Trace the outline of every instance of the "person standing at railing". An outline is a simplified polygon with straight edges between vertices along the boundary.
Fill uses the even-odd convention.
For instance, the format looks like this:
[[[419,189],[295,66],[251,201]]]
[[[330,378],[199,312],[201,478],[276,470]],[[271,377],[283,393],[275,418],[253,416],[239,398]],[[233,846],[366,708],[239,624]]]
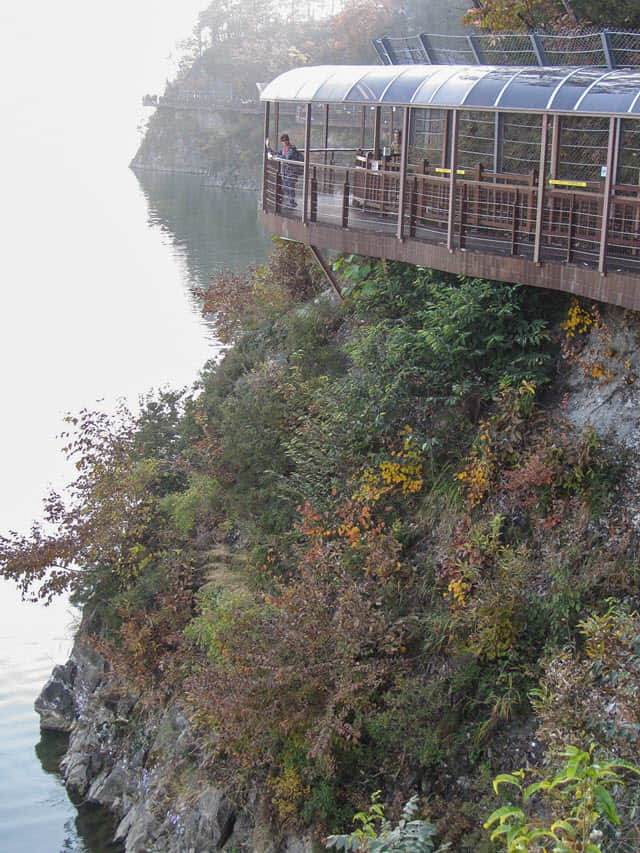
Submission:
[[[284,193],[285,206],[294,208],[297,207],[296,198],[296,183],[300,174],[300,167],[286,164],[282,165],[282,182]],[[277,152],[272,150],[269,143],[269,138],[266,138],[265,142],[267,153],[270,158],[274,157],[291,162],[300,162],[304,159],[302,155],[295,146],[291,144],[289,136],[286,133],[281,135],[280,140],[282,146]]]

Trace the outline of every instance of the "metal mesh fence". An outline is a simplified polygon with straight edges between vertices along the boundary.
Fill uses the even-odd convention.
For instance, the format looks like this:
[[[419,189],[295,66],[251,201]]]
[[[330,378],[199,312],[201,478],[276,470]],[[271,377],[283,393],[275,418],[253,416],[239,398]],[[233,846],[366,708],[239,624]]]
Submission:
[[[538,65],[539,46],[536,41],[531,39],[526,35],[509,35],[490,38],[481,36],[477,37],[477,42],[480,52],[480,62],[495,65]]]
[[[623,120],[619,150],[618,173],[617,183],[640,187],[640,120]]]
[[[542,115],[532,115],[507,113],[502,116],[502,148],[501,155],[502,161],[497,170],[510,174],[529,174],[539,166],[542,122]]]
[[[458,134],[457,167],[464,170],[472,169],[481,164],[484,168],[493,169],[495,119],[494,114],[483,112],[471,112],[463,111],[460,115]]]
[[[443,110],[416,108],[413,112],[413,129],[409,154],[409,163],[419,163],[424,160],[431,164],[439,165],[442,161],[442,153],[445,143],[445,114]]]
[[[632,32],[603,30],[575,35],[561,35],[541,33],[523,34],[491,34],[459,35],[421,34],[405,37],[387,36],[373,40],[373,45],[383,64],[475,64],[560,66],[573,66],[578,65],[601,66],[613,69],[640,65],[640,33]]]
[[[558,158],[558,178],[565,180],[600,181],[602,176],[602,168],[607,163],[608,131],[608,120],[581,116],[561,116],[560,135]]]

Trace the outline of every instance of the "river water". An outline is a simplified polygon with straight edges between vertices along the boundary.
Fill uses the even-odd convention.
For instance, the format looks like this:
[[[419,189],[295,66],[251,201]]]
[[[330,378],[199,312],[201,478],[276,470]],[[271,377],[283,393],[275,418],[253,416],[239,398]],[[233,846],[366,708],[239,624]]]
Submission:
[[[84,2],[69,0],[61,7],[36,0],[26,6],[0,9],[0,72],[5,82],[0,93],[3,127],[0,144],[3,167],[3,200],[0,210],[2,289],[0,319],[0,366],[2,381],[2,415],[0,419],[0,536],[8,530],[26,531],[39,516],[42,499],[51,487],[59,489],[74,476],[60,449],[65,413],[87,408],[111,409],[120,398],[135,406],[139,396],[154,388],[191,386],[204,362],[220,351],[211,328],[201,317],[189,288],[205,283],[210,273],[223,267],[240,268],[265,258],[270,240],[257,226],[255,195],[219,191],[190,176],[134,174],[127,168],[140,138],[135,126],[144,121],[140,95],[160,92],[176,58],[166,59],[178,39],[188,34],[204,1],[186,0],[169,10],[149,0],[132,3],[116,0],[103,11],[99,25],[89,26]],[[77,616],[62,599],[47,607],[22,602],[12,584],[0,580],[0,852],[5,853],[106,853],[111,829],[103,814],[71,803],[56,771],[63,742],[57,737],[41,737],[33,702],[55,664],[66,661]]]

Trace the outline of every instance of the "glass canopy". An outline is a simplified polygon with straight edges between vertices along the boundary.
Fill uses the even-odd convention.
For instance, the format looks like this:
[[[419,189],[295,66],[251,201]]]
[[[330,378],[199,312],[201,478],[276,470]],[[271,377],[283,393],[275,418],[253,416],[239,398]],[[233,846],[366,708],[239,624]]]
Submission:
[[[640,70],[609,70],[593,67],[533,67],[402,65],[385,66],[321,66],[296,68],[279,75],[263,89],[260,100],[345,104],[383,104],[405,106],[450,108],[499,109],[507,111],[545,111],[613,116],[640,115]]]

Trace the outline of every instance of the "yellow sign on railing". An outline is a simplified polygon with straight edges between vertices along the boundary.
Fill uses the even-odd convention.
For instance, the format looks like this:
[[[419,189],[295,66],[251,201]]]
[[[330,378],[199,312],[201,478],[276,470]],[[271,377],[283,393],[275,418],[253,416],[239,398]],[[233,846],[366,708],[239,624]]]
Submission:
[[[587,186],[586,182],[578,181],[565,180],[553,179],[548,180],[549,185],[558,186],[564,186],[584,188]]]
[[[439,174],[450,174],[452,170],[448,168],[436,167],[434,171]],[[457,175],[464,175],[466,174],[465,170],[457,169],[456,172]]]

